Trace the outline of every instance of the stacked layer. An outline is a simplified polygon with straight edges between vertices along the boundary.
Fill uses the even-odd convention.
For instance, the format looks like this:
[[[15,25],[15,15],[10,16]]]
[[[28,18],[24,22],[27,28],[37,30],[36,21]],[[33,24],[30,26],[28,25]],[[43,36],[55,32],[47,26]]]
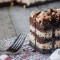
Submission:
[[[19,3],[20,3],[24,4],[28,6],[32,4],[40,3],[47,2],[47,1],[50,2],[54,0],[31,0],[33,1],[29,0],[15,0]]]
[[[33,4],[37,2],[44,2],[48,0],[31,0],[33,1],[29,0],[17,0],[17,2],[20,2],[24,4],[27,4],[28,7],[30,4]]]
[[[53,1],[56,1],[56,0],[32,0],[32,1],[31,0],[0,0],[0,7],[1,5],[9,4],[11,2],[11,5],[14,5],[14,4],[22,4],[24,6],[25,9],[27,6],[36,6],[36,5],[39,5],[43,3],[47,3],[47,2],[53,2]],[[58,2],[59,0],[57,0]],[[11,1],[12,1],[12,2]]]
[[[53,52],[51,50],[54,48],[55,49],[60,47],[60,9],[55,10],[51,9],[47,10],[49,11],[45,11],[37,12],[39,13],[33,12],[31,13],[30,22],[30,41],[32,46],[39,49],[36,50],[38,50],[42,53],[49,53]]]

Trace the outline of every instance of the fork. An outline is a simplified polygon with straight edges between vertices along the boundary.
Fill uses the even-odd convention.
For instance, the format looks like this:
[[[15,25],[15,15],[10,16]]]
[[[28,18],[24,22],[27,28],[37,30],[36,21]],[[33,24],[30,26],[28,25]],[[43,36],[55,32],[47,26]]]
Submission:
[[[12,45],[7,51],[14,52],[16,52],[20,49],[24,42],[27,35],[26,34],[22,34],[20,33],[18,37],[16,39]]]

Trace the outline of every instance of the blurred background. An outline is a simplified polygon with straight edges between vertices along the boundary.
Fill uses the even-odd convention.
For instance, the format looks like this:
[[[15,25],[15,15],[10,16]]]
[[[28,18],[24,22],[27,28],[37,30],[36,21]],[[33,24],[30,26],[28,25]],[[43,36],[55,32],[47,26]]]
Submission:
[[[33,3],[31,1],[32,5],[29,3],[31,0],[30,1],[28,0],[28,2],[25,0],[23,2],[25,2],[25,3],[21,3],[20,0],[14,1],[14,0],[11,0],[8,2],[8,0],[4,1],[4,3],[3,3],[3,0],[0,0],[0,5],[1,7],[0,7],[0,40],[4,40],[4,39],[12,38],[12,37],[15,37],[20,34],[19,33],[26,33],[26,34],[29,34],[29,18],[32,11],[40,12],[39,11],[45,11],[49,9],[60,9],[60,1],[57,0],[56,1],[55,0],[52,2],[51,0],[48,0],[49,2],[45,1],[45,0],[41,0],[42,2],[45,2],[45,3],[41,3],[41,2],[39,2],[39,0],[36,0],[38,3],[36,3],[32,0],[34,3]],[[33,6],[35,4],[35,6]],[[18,2],[16,3],[16,2]],[[14,4],[16,4],[14,5]],[[50,1],[51,1],[51,2]],[[27,2],[27,3],[26,2]],[[50,2],[50,3],[49,2]],[[37,5],[36,5],[37,4]],[[27,7],[27,8],[26,8]]]

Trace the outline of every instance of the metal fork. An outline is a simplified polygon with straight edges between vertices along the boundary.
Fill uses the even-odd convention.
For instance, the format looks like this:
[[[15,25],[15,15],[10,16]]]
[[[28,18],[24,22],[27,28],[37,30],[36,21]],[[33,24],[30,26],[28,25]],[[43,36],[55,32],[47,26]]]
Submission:
[[[24,42],[27,35],[26,34],[22,34],[20,33],[18,37],[17,37],[15,41],[12,45],[7,51],[14,52],[16,52],[20,49]]]

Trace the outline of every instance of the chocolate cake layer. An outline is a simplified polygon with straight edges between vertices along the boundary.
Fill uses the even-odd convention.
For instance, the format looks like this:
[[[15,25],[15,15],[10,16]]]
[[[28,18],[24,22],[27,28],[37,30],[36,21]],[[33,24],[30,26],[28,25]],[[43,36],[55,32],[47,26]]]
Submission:
[[[52,41],[47,43],[42,44],[42,43],[37,42],[37,38],[36,40],[36,46],[41,49],[52,49]],[[30,36],[30,40],[35,46],[35,37],[32,33]],[[56,40],[54,46],[55,48],[59,48],[60,46],[60,40]]]
[[[11,4],[11,0],[0,0],[0,7],[7,6],[9,6]]]
[[[40,37],[36,34],[30,30],[31,34],[33,34],[36,38],[37,42],[44,44],[45,43],[52,42],[52,37],[47,39],[48,38]],[[55,40],[60,40],[60,35],[59,37],[55,37]]]
[[[30,40],[30,44],[33,48],[34,47],[35,50],[35,46],[36,48],[37,49],[32,52],[37,51],[41,53],[41,54],[52,53],[52,49],[41,49],[36,46],[33,44]]]
[[[36,46],[36,50],[32,51],[34,52],[37,51],[41,53],[42,54],[51,54],[52,53],[52,49],[41,49]],[[35,49],[35,45],[30,41],[30,45]],[[55,48],[56,51],[57,48],[59,47]]]
[[[41,32],[41,31],[34,28],[31,24],[30,27],[30,29],[31,31],[36,33],[37,36],[38,35],[40,37],[42,37],[47,39],[52,38],[52,34],[53,32],[51,28],[50,30],[45,32],[46,31]],[[56,28],[58,29],[55,29],[55,36],[58,37],[60,36],[60,28]],[[36,30],[36,32],[34,31]]]

